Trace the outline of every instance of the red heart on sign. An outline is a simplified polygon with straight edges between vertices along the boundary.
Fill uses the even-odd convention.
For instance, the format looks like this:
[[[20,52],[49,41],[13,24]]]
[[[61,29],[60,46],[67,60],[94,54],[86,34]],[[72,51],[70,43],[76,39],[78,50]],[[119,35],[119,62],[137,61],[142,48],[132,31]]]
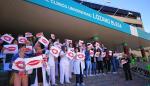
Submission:
[[[27,64],[31,66],[32,66],[36,65],[40,63],[40,60],[34,60],[27,63]]]
[[[58,52],[58,50],[54,49],[52,49],[52,53],[57,54]]]
[[[16,67],[18,67],[20,69],[24,69],[24,65],[23,67],[24,63],[23,61],[19,61],[15,63]]]
[[[4,36],[4,39],[7,41],[11,41],[11,37],[7,36]]]
[[[43,39],[42,38],[42,42],[46,44],[48,43],[47,40]]]

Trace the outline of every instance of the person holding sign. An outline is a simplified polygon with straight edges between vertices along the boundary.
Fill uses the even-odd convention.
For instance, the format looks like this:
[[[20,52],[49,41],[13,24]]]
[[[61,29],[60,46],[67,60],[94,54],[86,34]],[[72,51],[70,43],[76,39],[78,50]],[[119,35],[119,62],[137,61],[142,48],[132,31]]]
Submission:
[[[48,51],[47,49],[45,53],[48,57],[48,64],[50,68],[49,72],[49,76],[52,83],[52,86],[58,85],[56,84],[55,75],[55,59],[59,58],[57,57],[56,57],[50,52],[51,48],[51,45],[49,45],[48,47]]]
[[[49,78],[48,80],[48,75],[46,69],[46,68],[43,63],[43,66],[42,67],[33,69],[33,71],[31,75],[31,86],[38,86],[36,85],[41,86],[48,86]],[[38,56],[43,55],[44,50],[42,49],[40,44],[37,44],[36,48],[35,46],[35,56]],[[44,63],[46,62],[42,62]]]
[[[12,63],[13,65],[12,66],[14,78],[14,82],[13,80],[14,84],[14,86],[28,86],[28,75],[26,74],[24,61],[22,60],[15,61],[18,59],[22,59],[26,58],[25,53],[25,46],[22,46],[19,50],[19,54],[14,55],[14,57],[12,59]]]
[[[60,58],[61,56],[60,63],[60,83],[63,84],[64,84],[64,77],[65,79],[66,84],[67,83],[71,83],[69,79],[69,60],[67,56],[66,55],[67,51],[67,47],[66,46],[62,46],[62,51],[60,53]]]
[[[76,75],[76,86],[80,86],[80,85],[84,86],[85,84],[83,82],[83,72],[85,68],[85,65],[84,60],[80,59],[76,59],[79,58],[77,54],[78,52],[79,54],[80,50],[79,48],[76,48],[75,51],[76,54],[74,58],[74,62],[73,66],[74,70],[74,74]]]

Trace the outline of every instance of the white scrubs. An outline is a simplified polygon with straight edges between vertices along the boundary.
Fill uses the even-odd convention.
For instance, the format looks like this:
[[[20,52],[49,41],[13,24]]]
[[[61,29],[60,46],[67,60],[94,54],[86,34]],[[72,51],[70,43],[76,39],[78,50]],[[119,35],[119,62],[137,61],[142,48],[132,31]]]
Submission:
[[[70,83],[69,76],[69,68],[70,70],[69,66],[70,62],[69,64],[69,59],[67,58],[65,53],[62,51],[60,53],[61,58],[60,61],[60,83],[63,84],[64,84],[64,79],[65,77],[65,82],[68,83]]]
[[[48,58],[49,72],[49,76],[53,86],[54,85],[56,84],[55,77],[55,58],[49,51],[48,49],[46,52],[47,56],[48,54]]]

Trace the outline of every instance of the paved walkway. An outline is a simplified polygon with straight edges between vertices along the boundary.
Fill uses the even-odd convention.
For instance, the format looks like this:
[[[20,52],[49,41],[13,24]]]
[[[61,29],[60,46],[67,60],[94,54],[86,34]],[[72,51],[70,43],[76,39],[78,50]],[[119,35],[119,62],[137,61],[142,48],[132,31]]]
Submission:
[[[121,69],[118,74],[110,74],[112,73],[105,75],[91,76],[90,76],[86,78],[84,78],[84,79],[86,86],[150,86],[150,79],[145,79],[138,76],[134,74],[132,74],[133,76],[133,80],[131,81],[126,81],[124,77],[123,71]],[[63,86],[75,86],[75,78],[74,78],[70,81],[73,83],[64,85]],[[61,85],[58,84],[58,86],[62,86]]]
[[[106,75],[90,76],[86,78],[84,78],[84,83],[85,81],[86,86],[150,86],[150,79],[142,78],[138,76],[137,75],[132,73],[133,77],[133,80],[131,81],[125,81],[124,74],[122,70],[121,71],[120,69],[118,74],[111,74],[111,73]],[[72,83],[70,84],[60,85],[58,79],[57,80],[58,85],[56,86],[75,86],[75,76],[73,76],[73,78],[71,80]],[[10,86],[6,84],[10,83],[9,82],[9,80],[8,82],[6,78],[5,81],[3,78],[3,81],[0,77],[0,86]],[[5,74],[5,76],[7,75],[9,74]]]

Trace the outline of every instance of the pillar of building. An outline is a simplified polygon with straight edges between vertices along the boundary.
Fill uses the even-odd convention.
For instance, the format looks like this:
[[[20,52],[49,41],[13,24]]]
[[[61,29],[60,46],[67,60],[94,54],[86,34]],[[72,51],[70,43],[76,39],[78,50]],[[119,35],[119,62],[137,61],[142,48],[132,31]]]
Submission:
[[[146,55],[145,50],[143,46],[140,46],[140,50],[141,50],[142,57],[146,57]]]

